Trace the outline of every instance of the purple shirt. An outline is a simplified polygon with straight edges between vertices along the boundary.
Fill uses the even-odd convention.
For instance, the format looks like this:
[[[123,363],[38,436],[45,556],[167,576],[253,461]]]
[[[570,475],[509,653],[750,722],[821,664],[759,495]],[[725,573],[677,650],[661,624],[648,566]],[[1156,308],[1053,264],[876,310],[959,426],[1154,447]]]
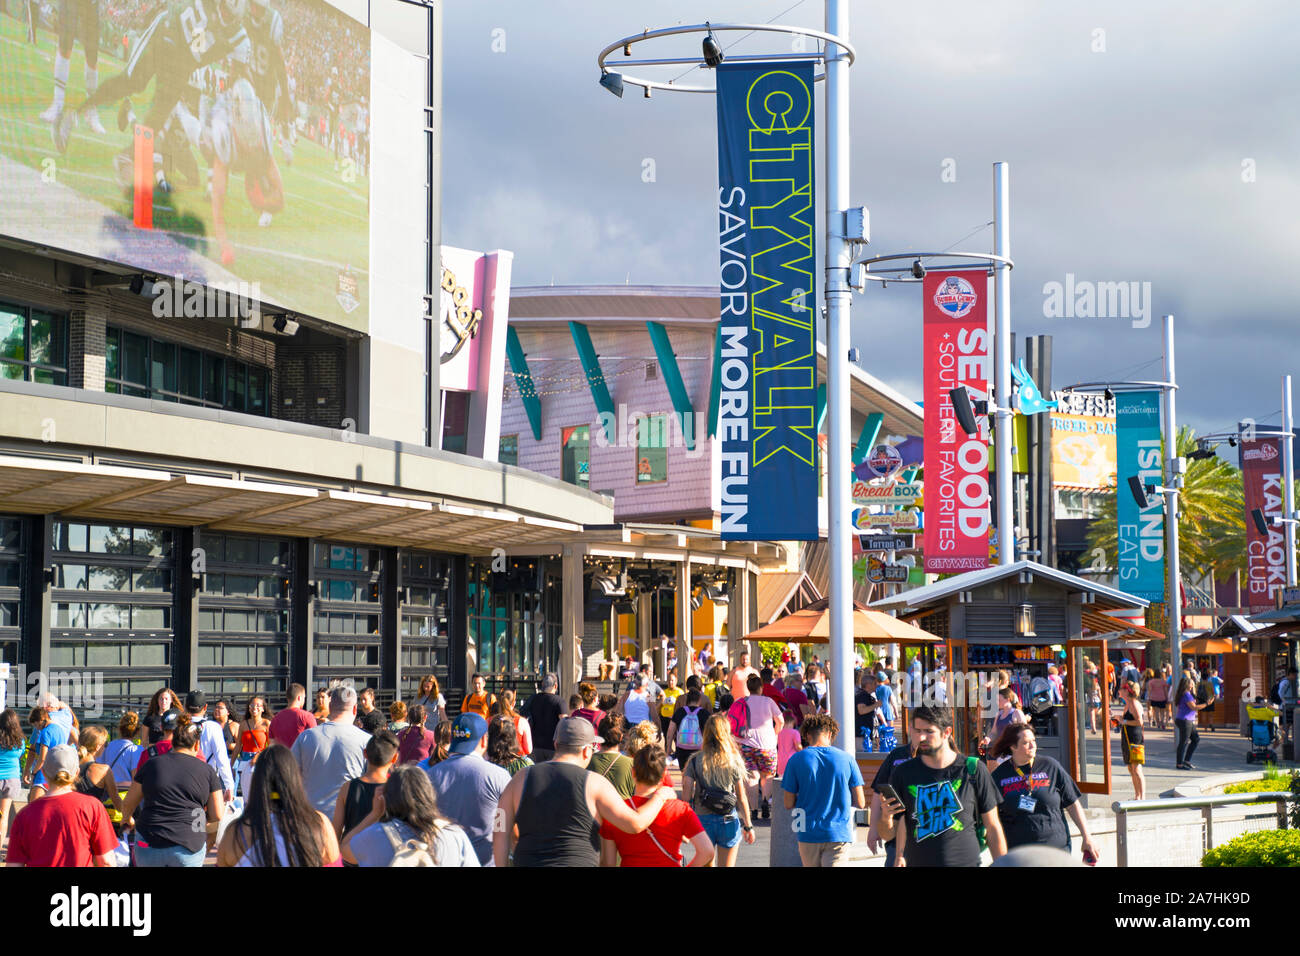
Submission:
[[[1194,701],[1194,695],[1190,692],[1185,692],[1179,703],[1176,713],[1176,719],[1183,720],[1190,720],[1195,719],[1196,710],[1192,705]]]

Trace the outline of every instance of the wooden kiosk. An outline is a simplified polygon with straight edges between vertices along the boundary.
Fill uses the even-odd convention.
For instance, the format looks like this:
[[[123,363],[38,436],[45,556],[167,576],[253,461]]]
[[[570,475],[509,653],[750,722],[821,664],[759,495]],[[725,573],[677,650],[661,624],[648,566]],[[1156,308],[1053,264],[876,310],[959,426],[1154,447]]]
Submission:
[[[986,688],[1002,669],[1027,693],[1021,695],[1036,733],[1039,752],[1057,758],[1085,793],[1110,794],[1110,756],[1109,691],[1105,677],[1107,637],[1139,630],[1105,612],[1146,608],[1146,600],[1025,559],[1016,563],[969,572],[874,602],[872,608],[895,611],[899,617],[943,639],[941,644],[900,649],[899,674],[906,677],[899,700],[905,734],[908,710],[922,699],[913,688],[940,686],[955,714],[954,743],[963,753],[974,754],[993,713],[980,707],[992,697]],[[1063,694],[1042,695],[1052,665],[1062,679]],[[1089,710],[1094,684],[1101,695],[1101,708],[1090,730]],[[865,772],[882,758],[878,755],[858,755]],[[1031,694],[1037,701],[1037,710],[1029,707]]]

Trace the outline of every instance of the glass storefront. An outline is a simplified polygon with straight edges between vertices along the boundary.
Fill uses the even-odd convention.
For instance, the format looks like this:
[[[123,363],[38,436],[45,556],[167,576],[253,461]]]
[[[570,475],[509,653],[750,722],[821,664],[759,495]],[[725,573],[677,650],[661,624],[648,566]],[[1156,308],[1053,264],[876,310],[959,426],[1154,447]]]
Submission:
[[[249,697],[258,694],[278,699],[289,682],[290,664],[289,620],[293,546],[290,540],[202,532],[198,540],[207,565],[199,600],[199,643],[197,664],[200,687],[210,696],[225,697],[240,716]]]
[[[432,673],[445,693],[449,686],[451,661],[449,611],[453,567],[450,558],[429,552],[403,552],[400,560],[401,586],[401,677],[400,698],[409,701],[416,696],[423,676]]]
[[[174,529],[71,521],[52,522],[51,660],[48,669],[85,669],[102,675],[102,694],[106,708],[127,702],[138,703],[172,680],[173,626]]]
[[[316,591],[313,603],[313,683],[323,687],[334,679],[351,679],[360,687],[379,687],[381,674],[382,632],[382,610],[380,584],[383,571],[380,548],[324,543],[316,543],[313,548],[312,581]]]
[[[477,650],[478,670],[506,682],[520,681],[558,668],[559,660],[561,605],[562,596],[558,563],[536,558],[507,561],[505,571],[493,572],[491,559],[480,559],[469,562],[468,607],[470,641]]]
[[[22,525],[20,519],[13,517],[0,517],[0,661],[13,665],[17,663],[21,636],[21,621],[22,549]]]

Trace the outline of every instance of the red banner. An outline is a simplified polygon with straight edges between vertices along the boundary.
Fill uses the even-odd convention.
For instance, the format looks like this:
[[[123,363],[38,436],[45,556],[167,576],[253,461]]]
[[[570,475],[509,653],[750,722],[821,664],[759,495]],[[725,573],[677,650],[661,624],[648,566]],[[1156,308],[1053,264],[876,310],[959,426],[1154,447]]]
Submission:
[[[982,272],[951,273],[930,272],[923,281],[923,341],[925,465],[924,571],[929,572],[957,572],[984,568],[989,566],[989,428],[987,415],[976,415],[977,432],[969,437],[958,424],[949,392],[964,385],[972,401],[987,400],[990,369],[990,352],[986,316],[987,279]]]
[[[1278,441],[1273,438],[1241,442],[1239,447],[1244,484],[1245,520],[1248,542],[1247,588],[1244,600],[1255,612],[1275,607],[1274,590],[1286,587],[1286,548],[1283,528],[1272,526],[1272,518],[1283,513],[1283,490],[1282,461]],[[1261,534],[1250,514],[1255,509],[1262,510],[1268,522],[1267,533]]]

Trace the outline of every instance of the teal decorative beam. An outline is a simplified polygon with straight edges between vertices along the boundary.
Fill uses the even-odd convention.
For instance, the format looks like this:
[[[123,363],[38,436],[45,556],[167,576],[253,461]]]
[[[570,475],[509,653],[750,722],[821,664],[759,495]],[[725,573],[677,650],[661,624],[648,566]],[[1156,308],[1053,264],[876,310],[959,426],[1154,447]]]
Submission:
[[[902,472],[902,479],[904,484],[911,484],[920,469],[917,467],[913,467],[907,469]]]
[[[675,410],[679,417],[679,422],[687,450],[693,450],[695,446],[694,411],[682,379],[676,358],[671,346],[666,329],[660,322],[647,321],[646,325]]]
[[[815,434],[820,434],[824,424],[827,412],[827,386],[825,382],[817,386],[815,402]]]
[[[713,355],[713,365],[710,389],[708,431],[708,436],[712,438],[716,437],[720,408],[722,349],[722,324],[720,320],[716,331]]]
[[[617,428],[616,413],[612,400],[587,328],[582,322],[570,321],[568,324],[581,362],[583,366],[596,409],[600,415],[605,431],[606,437],[610,445],[617,445]]]
[[[515,328],[507,327],[507,354],[510,365],[515,377],[516,384],[530,424],[535,441],[542,441],[541,413],[540,400]]]
[[[866,418],[858,440],[853,450],[852,461],[855,466],[863,462],[869,454],[876,442],[883,423],[883,413],[871,413]]]

